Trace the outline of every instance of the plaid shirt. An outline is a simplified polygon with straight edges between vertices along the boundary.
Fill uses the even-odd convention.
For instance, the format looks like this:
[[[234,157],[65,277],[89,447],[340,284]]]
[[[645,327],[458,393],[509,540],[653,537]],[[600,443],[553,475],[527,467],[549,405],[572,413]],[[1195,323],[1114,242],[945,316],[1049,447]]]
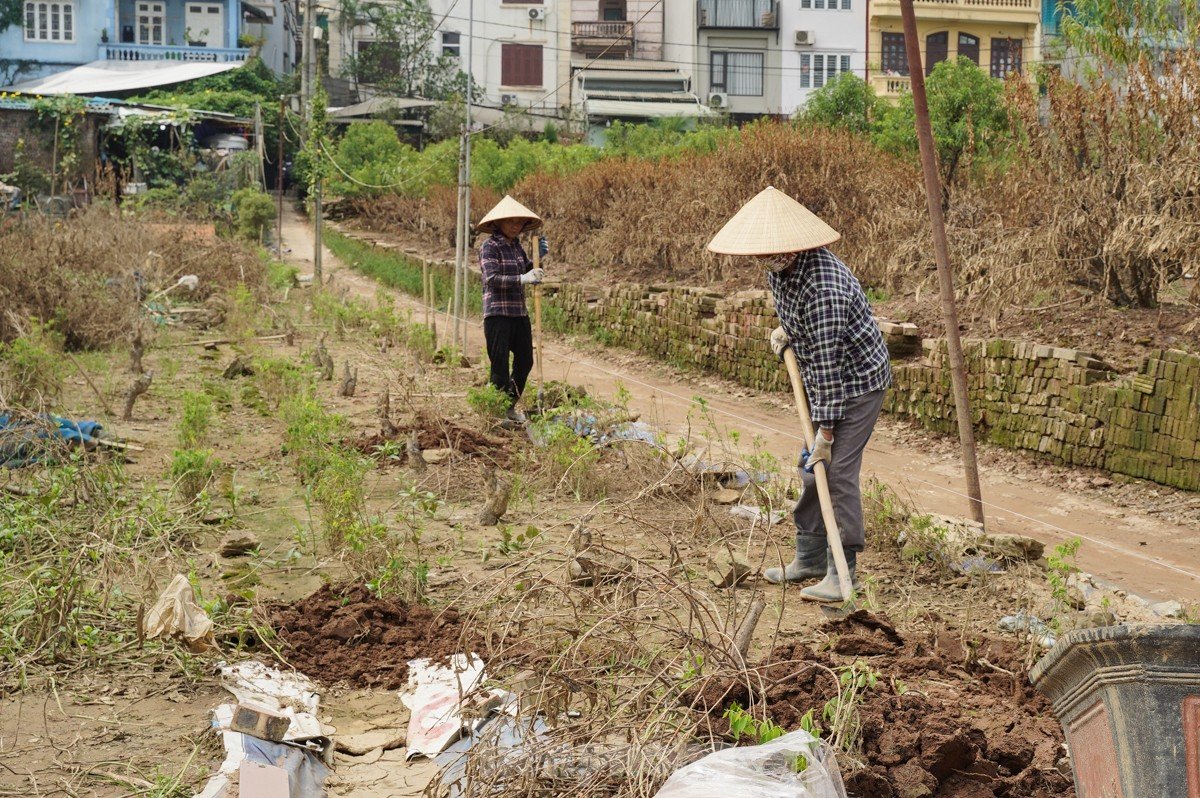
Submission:
[[[845,265],[824,247],[798,254],[791,268],[779,273],[769,273],[768,281],[781,325],[791,341],[803,375],[815,424],[828,427],[843,417],[845,400],[890,387],[891,375],[888,351],[861,286]]]
[[[497,316],[522,317],[527,315],[524,287],[520,282],[520,276],[533,268],[532,262],[518,241],[508,239],[499,233],[494,233],[481,246],[479,256],[483,282],[483,307],[484,317]]]

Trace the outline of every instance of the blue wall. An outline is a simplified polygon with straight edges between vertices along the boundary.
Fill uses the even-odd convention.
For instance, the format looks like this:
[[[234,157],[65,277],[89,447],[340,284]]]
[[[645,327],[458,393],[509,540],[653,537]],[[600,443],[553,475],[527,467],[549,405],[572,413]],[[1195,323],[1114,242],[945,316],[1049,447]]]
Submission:
[[[34,60],[39,62],[39,69],[32,75],[23,72],[22,78],[55,72],[96,60],[102,30],[107,28],[113,38],[113,0],[76,0],[74,17],[75,41],[69,43],[25,41],[23,24],[10,27],[0,34],[0,58]]]
[[[225,0],[225,32],[211,31],[207,41],[209,47],[222,48],[236,48],[241,14],[240,0]],[[187,46],[185,35],[186,0],[164,0],[166,7],[166,27],[163,45],[172,46]],[[135,0],[120,0],[120,26],[136,25]],[[111,40],[120,44],[119,34]],[[134,32],[136,44],[136,26]]]

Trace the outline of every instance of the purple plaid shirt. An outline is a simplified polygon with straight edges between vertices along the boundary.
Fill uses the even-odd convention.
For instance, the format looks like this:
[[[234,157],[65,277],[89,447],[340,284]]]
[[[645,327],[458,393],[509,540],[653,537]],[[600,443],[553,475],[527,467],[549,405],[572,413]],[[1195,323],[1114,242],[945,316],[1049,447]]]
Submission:
[[[527,317],[524,287],[520,282],[520,276],[533,268],[532,262],[518,241],[508,239],[499,233],[493,233],[481,246],[479,256],[483,282],[483,313],[485,318],[492,316]]]

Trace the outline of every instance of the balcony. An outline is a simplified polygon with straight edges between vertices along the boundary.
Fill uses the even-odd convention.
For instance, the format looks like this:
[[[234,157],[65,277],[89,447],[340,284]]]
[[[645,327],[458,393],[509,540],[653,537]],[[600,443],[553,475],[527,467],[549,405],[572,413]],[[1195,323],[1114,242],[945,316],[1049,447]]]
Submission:
[[[106,43],[99,46],[98,59],[110,61],[160,61],[207,62],[226,63],[247,61],[251,53],[250,49],[237,48],[217,48],[193,46],[167,46]]]
[[[871,76],[871,83],[877,95],[887,99],[896,99],[906,92],[911,91],[911,81],[908,75],[883,75],[877,74]]]
[[[582,21],[572,22],[572,48],[576,50],[591,51],[605,51],[612,54],[626,54],[633,51],[634,45],[635,30],[633,21],[619,20],[621,21]]]
[[[741,29],[779,30],[778,6],[776,0],[698,0],[697,7],[698,28]]]
[[[920,20],[945,19],[1037,25],[1041,18],[1041,0],[913,0]],[[900,17],[900,0],[875,0],[871,5],[871,14],[875,17]]]

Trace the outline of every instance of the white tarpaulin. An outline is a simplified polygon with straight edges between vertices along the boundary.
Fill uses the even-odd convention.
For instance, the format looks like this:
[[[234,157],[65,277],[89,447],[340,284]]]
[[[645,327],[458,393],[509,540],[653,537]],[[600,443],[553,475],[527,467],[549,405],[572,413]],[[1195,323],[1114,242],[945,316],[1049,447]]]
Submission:
[[[139,89],[185,82],[231,70],[240,66],[242,62],[187,62],[170,60],[156,61],[110,61],[101,60],[41,78],[22,82],[5,87],[5,91],[28,94],[57,95],[67,94],[88,95]]]
[[[589,99],[584,102],[586,116],[594,116],[628,118],[709,117],[718,115],[714,110],[697,102],[645,102],[633,100],[616,100],[596,99]]]

